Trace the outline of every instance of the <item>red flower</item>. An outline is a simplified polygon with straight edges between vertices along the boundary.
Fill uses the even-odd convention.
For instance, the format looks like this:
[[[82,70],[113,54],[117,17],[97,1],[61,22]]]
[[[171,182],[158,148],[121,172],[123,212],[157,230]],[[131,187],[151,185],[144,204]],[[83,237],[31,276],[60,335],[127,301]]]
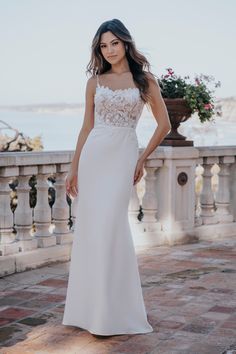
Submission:
[[[174,73],[175,72],[171,69],[173,68],[168,68],[167,70],[169,75],[172,76]]]
[[[204,109],[209,110],[213,108],[214,106],[210,103],[204,105]]]

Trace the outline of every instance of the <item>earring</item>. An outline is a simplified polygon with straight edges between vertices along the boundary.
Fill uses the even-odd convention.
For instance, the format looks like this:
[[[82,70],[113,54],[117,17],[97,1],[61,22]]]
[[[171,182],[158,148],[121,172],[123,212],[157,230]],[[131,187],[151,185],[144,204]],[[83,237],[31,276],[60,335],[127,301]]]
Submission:
[[[128,48],[128,45],[125,45],[125,49],[127,52]]]

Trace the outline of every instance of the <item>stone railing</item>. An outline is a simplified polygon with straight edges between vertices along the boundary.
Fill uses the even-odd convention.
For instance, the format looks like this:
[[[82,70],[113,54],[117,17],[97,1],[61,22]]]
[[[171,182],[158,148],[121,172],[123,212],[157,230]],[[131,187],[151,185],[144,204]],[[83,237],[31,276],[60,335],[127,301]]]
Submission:
[[[133,189],[129,207],[130,224],[134,241],[135,247],[142,247],[148,245],[174,244],[188,242],[194,242],[199,239],[213,239],[217,237],[236,236],[236,147],[160,147],[150,155],[145,165],[145,176]],[[76,198],[73,202],[66,196],[65,187],[65,180],[74,151],[53,151],[51,152],[18,152],[0,153],[0,274],[3,275],[21,271],[57,261],[69,260],[75,219]]]
[[[139,186],[133,190],[133,194],[130,204],[130,215],[132,219],[131,225],[135,236],[136,244],[175,244],[181,242],[193,242],[200,239],[213,239],[226,236],[236,236],[236,146],[223,146],[219,147],[160,147],[151,155],[146,163],[141,192]],[[137,221],[136,215],[142,205],[142,211],[139,215],[142,221]]]

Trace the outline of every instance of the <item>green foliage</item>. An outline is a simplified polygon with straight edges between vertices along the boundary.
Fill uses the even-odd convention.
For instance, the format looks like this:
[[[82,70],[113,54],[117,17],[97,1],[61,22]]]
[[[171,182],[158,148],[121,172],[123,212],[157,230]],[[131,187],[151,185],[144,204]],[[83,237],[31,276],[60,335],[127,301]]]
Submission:
[[[214,89],[213,90],[208,87],[212,83],[215,89],[221,85],[220,81],[216,82],[213,76],[208,76],[202,74],[194,77],[194,83],[191,82],[189,76],[186,76],[183,78],[174,74],[174,71],[170,68],[166,68],[168,74],[162,75],[158,82],[161,89],[162,97],[174,99],[175,98],[184,98],[192,111],[192,113],[197,112],[200,120],[202,123],[206,121],[213,120],[213,116],[216,115],[220,116],[221,112],[215,108],[215,104]]]

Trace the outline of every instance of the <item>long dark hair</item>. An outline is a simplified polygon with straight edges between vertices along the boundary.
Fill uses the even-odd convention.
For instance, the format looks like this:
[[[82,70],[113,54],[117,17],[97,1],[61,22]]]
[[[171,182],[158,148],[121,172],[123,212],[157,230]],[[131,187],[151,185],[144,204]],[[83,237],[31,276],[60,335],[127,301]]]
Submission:
[[[133,76],[133,79],[140,91],[141,97],[145,103],[150,103],[150,98],[148,94],[148,79],[147,72],[151,73],[150,68],[150,64],[146,58],[142,53],[137,50],[133,39],[128,30],[120,20],[116,19],[113,19],[108,21],[103,22],[98,29],[93,39],[91,49],[91,58],[86,68],[86,74],[90,73],[91,75],[102,74],[106,72],[111,68],[111,64],[105,60],[101,52],[100,46],[100,42],[101,36],[104,32],[110,31],[117,37],[124,42],[124,44],[127,48],[126,52],[126,56],[128,61],[130,70]]]

